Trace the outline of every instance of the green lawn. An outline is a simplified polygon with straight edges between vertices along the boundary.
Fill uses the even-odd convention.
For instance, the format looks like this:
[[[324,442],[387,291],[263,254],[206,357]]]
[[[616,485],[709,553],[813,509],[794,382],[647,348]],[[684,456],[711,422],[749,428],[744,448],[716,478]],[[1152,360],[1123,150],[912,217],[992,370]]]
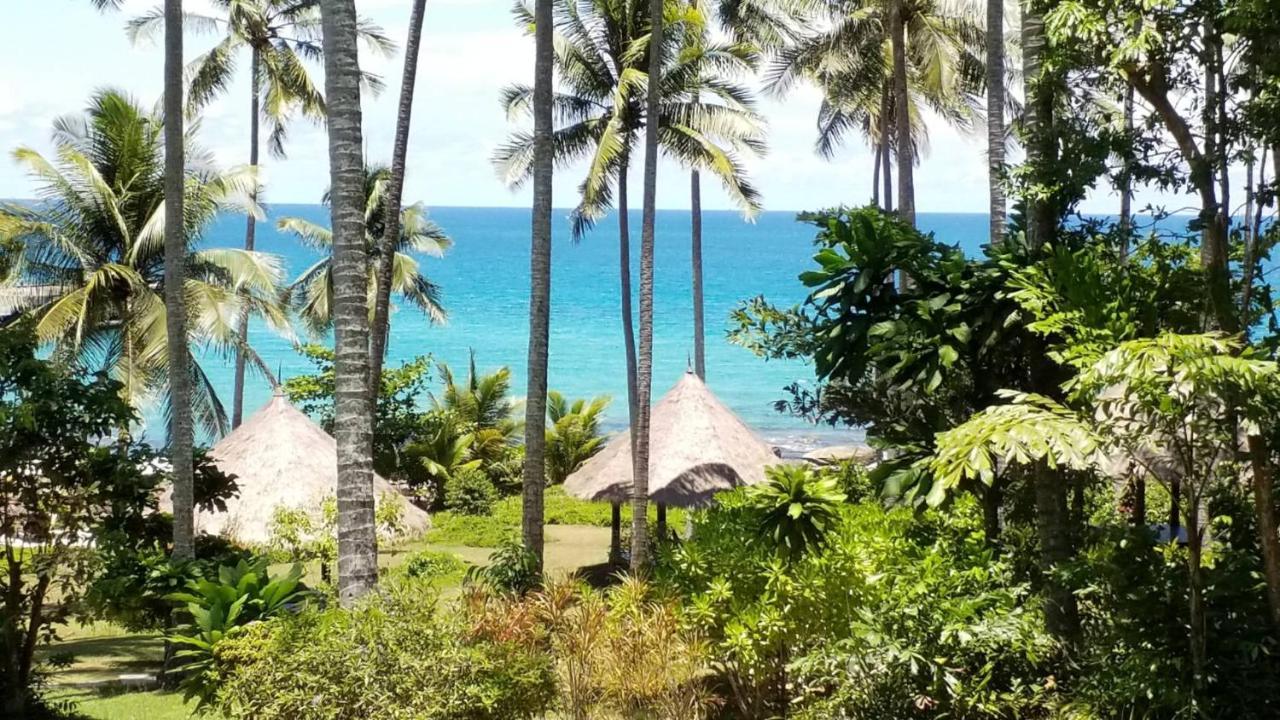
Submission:
[[[163,660],[163,641],[158,633],[131,633],[111,624],[95,623],[88,625],[72,625],[60,630],[60,640],[42,653],[43,657],[71,655],[75,661],[50,675],[51,699],[72,701],[81,713],[97,720],[176,720],[189,718],[193,707],[183,705],[181,693],[154,691],[121,692],[108,686],[106,692],[90,685],[111,682],[123,674],[155,674]],[[585,525],[547,525],[546,565],[549,575],[565,574],[606,563],[610,528]],[[403,563],[414,553],[426,549],[455,554],[471,565],[484,565],[494,549],[460,544],[419,541],[387,549],[380,555],[379,564],[391,569]],[[440,588],[444,598],[457,597],[461,578],[454,577],[441,580]],[[319,567],[310,566],[307,573],[313,581],[319,578]],[[462,525],[465,521],[460,517],[455,524]]]

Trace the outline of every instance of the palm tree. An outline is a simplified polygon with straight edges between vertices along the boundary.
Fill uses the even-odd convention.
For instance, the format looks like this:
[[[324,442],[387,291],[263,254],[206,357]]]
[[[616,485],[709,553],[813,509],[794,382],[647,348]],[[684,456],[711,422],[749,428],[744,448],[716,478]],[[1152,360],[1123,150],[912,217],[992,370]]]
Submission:
[[[389,331],[390,294],[395,272],[395,239],[401,235],[401,207],[406,170],[409,135],[425,6],[425,0],[413,0],[405,52],[401,90],[398,107],[396,129],[387,194],[384,223],[386,227],[382,242],[378,248],[374,282],[376,288],[370,350],[370,390],[375,394],[381,386],[382,368]]]
[[[187,240],[183,231],[185,170],[184,141],[182,113],[183,95],[181,67],[183,56],[181,0],[165,0],[164,111],[166,115],[164,176],[165,220],[163,263],[167,361],[170,372],[170,459],[173,475],[172,495],[174,559],[180,562],[194,558],[194,434],[187,344],[188,340],[184,288],[186,273]]]
[[[37,181],[38,206],[0,206],[0,217],[25,247],[13,272],[20,282],[50,290],[23,313],[35,319],[38,338],[56,353],[106,371],[122,382],[126,399],[140,407],[158,394],[167,395],[170,420],[177,425],[179,408],[171,397],[178,374],[170,364],[169,319],[165,297],[172,299],[172,248],[166,246],[166,231],[178,227],[185,268],[181,283],[187,329],[180,336],[203,348],[228,353],[240,347],[233,320],[245,306],[285,333],[289,320],[277,300],[282,272],[277,258],[255,252],[223,248],[193,249],[198,237],[221,209],[257,210],[245,200],[254,181],[248,172],[222,174],[213,169],[211,156],[187,141],[184,192],[177,204],[168,203],[166,191],[168,151],[164,148],[165,118],[146,112],[121,92],[108,90],[95,93],[84,116],[67,116],[54,121],[56,157],[51,161],[30,148],[18,148],[13,156]],[[176,347],[190,370],[182,375],[193,383],[191,407],[203,430],[214,437],[226,432],[227,418],[213,386],[185,340]],[[169,218],[176,204],[183,206],[182,218]]]
[[[194,114],[225,92],[235,74],[237,51],[248,49],[250,57],[250,132],[249,167],[259,167],[261,121],[265,119],[270,127],[268,142],[272,155],[282,159],[289,121],[297,114],[320,121],[325,115],[324,98],[307,71],[306,60],[317,61],[323,56],[320,40],[319,0],[213,0],[213,6],[222,12],[218,17],[186,13],[183,19],[188,30],[222,33],[222,40],[192,63],[188,111]],[[164,20],[157,10],[132,19],[127,28],[134,43],[155,33]],[[243,416],[243,395],[246,357],[237,352],[234,380],[232,426],[239,426]],[[390,53],[395,45],[374,25],[362,20],[358,33],[367,46],[377,52]],[[246,220],[245,250],[255,249],[256,220],[251,214]],[[365,75],[366,85],[376,91],[383,86],[375,76]],[[240,318],[240,338],[247,339],[247,317]],[[253,188],[253,200],[257,201],[258,187]]]
[[[606,396],[599,396],[589,402],[584,399],[577,399],[571,403],[560,393],[553,390],[548,393],[547,417],[547,472],[549,483],[560,484],[603,447],[604,439],[599,430],[600,417],[611,400]]]
[[[1004,111],[1005,102],[1004,0],[987,0],[986,31],[987,142],[988,150],[989,200],[990,243],[996,246],[1003,241],[1005,226],[1006,204],[1002,178],[1005,160],[1005,134]]]
[[[528,373],[525,427],[525,457],[522,469],[522,536],[525,550],[534,557],[539,570],[543,567],[544,541],[545,438],[539,427],[544,416],[548,378],[549,330],[551,292],[552,186],[555,157],[553,130],[554,106],[552,0],[536,0],[533,17],[535,44],[534,85],[532,91],[533,134],[530,140],[530,173],[533,179],[533,194],[531,226],[529,340],[527,362]]]
[[[926,107],[963,131],[971,127],[979,106],[978,97],[985,84],[985,33],[968,5],[927,1],[903,6],[901,55],[903,73],[895,73],[894,33],[890,31],[897,0],[849,1],[807,7],[800,16],[809,30],[790,32],[788,44],[774,52],[765,80],[766,91],[781,96],[803,79],[823,89],[824,101],[819,112],[816,148],[820,156],[831,157],[850,130],[859,130],[871,141],[875,158],[873,182],[878,174],[884,181],[884,207],[892,208],[890,153],[898,153],[900,187],[909,188],[914,210],[912,177],[901,178],[901,161],[910,157],[912,168],[927,145],[927,131],[921,113]],[[905,80],[906,100],[900,100],[894,82],[896,76]],[[908,130],[898,133],[899,115],[905,115]],[[899,134],[910,139],[899,150]]]
[[[698,68],[690,90],[690,99],[695,107],[703,103],[703,97],[709,95],[714,103],[717,97],[727,97],[733,108],[754,114],[754,101],[747,89],[727,83],[728,75],[747,75],[754,72],[758,58],[753,46],[743,43],[722,47],[712,46],[705,23],[690,23],[689,45],[681,54],[681,63]],[[694,347],[694,369],[699,379],[706,379],[702,241],[701,195],[700,165],[694,165],[690,170],[691,242],[691,257]],[[746,216],[751,220],[759,210],[758,197],[754,194],[744,199]],[[762,133],[762,122],[757,122],[752,130],[756,140]],[[748,150],[764,149],[760,146]],[[699,14],[706,15],[705,11],[699,10]]]
[[[365,201],[364,220],[366,253],[370,256],[368,286],[376,292],[380,286],[376,267],[387,246],[391,247],[392,272],[389,287],[406,302],[422,311],[432,323],[445,323],[447,314],[440,302],[440,289],[422,271],[420,264],[410,253],[421,253],[440,258],[452,245],[452,240],[428,217],[424,208],[417,204],[403,209],[398,215],[398,240],[387,242],[388,228],[386,221],[392,172],[384,166],[365,167],[362,181]],[[305,326],[316,335],[333,329],[334,311],[333,235],[329,229],[298,217],[283,217],[276,222],[279,230],[292,233],[303,242],[326,254],[309,267],[286,289],[284,298],[296,311]],[[376,308],[371,294],[368,314],[372,317]],[[321,202],[331,204],[330,192],[326,192]]]
[[[333,312],[335,332],[335,436],[337,447],[337,479],[339,555],[339,600],[348,607],[375,586],[377,579],[377,550],[372,467],[372,441],[373,410],[369,390],[368,260],[367,256],[361,116],[361,73],[358,60],[359,22],[353,0],[321,0],[326,95],[328,106],[331,226],[333,230],[332,272],[334,289]]]
[[[638,0],[575,2],[571,0],[553,0],[555,41],[554,62],[559,69],[564,90],[553,95],[554,114],[560,125],[553,133],[554,162],[563,165],[587,158],[589,169],[581,185],[580,200],[572,215],[573,236],[578,238],[609,210],[616,182],[619,227],[619,279],[630,419],[633,426],[638,416],[637,359],[632,312],[629,212],[627,182],[630,159],[649,114],[640,94],[649,77],[645,60],[650,24],[648,9]],[[740,68],[747,62],[749,47],[741,43],[712,44],[696,52],[681,52],[689,43],[689,33],[666,35],[660,86],[662,98],[656,113],[661,148],[689,168],[706,168],[715,173],[738,204],[751,213],[758,207],[758,194],[748,181],[738,154],[762,151],[761,120],[751,109],[751,93],[741,86],[718,78],[724,68]],[[507,183],[517,188],[531,177],[535,136],[519,131],[495,154],[494,163]],[[534,93],[529,87],[516,85],[504,91],[503,103],[510,117],[527,113]],[[535,19],[525,6],[517,5],[515,12],[521,26],[538,28]],[[690,26],[702,21],[696,12],[673,7],[673,12],[684,12]],[[699,86],[714,102],[697,102]]]
[[[631,428],[631,442],[633,450],[632,525],[631,571],[635,574],[647,570],[650,552],[647,522],[647,506],[649,487],[649,442],[653,343],[653,308],[657,165],[659,160],[659,122],[651,121],[645,124],[643,192],[639,301],[639,329],[637,367],[638,415]],[[648,78],[662,77],[664,32],[663,0],[649,0],[651,40],[648,45]],[[649,81],[646,88],[646,118],[658,118],[662,99],[660,83]]]

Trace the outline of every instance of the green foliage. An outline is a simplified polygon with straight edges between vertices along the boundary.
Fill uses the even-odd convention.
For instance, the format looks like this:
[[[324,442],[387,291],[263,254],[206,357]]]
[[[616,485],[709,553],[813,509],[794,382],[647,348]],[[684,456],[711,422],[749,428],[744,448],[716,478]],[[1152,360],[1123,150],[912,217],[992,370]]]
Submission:
[[[835,479],[818,475],[804,465],[781,465],[767,468],[765,482],[745,489],[740,506],[756,516],[761,531],[769,538],[778,552],[794,559],[810,550],[818,549],[824,544],[828,532],[838,519],[841,505],[846,499]]]
[[[72,611],[97,565],[94,553],[81,540],[116,527],[141,514],[157,481],[140,470],[147,453],[131,449],[127,443],[106,444],[115,432],[134,421],[134,413],[121,394],[121,385],[103,375],[87,376],[70,367],[37,358],[35,330],[27,321],[0,330],[0,553],[0,695],[20,713],[33,696],[35,648],[52,640],[55,629]]]
[[[169,599],[180,604],[190,618],[190,622],[177,626],[168,639],[180,648],[174,656],[183,666],[182,685],[185,699],[197,698],[201,707],[206,707],[213,701],[220,681],[215,663],[220,644],[233,637],[249,624],[279,615],[307,597],[308,593],[301,585],[303,567],[296,563],[287,574],[271,575],[266,557],[250,561],[219,567],[216,578],[190,580],[185,591],[172,594]]]
[[[710,658],[705,640],[682,622],[679,605],[646,581],[624,576],[618,583],[601,592],[572,579],[551,582],[546,588],[521,596],[497,594],[472,586],[466,596],[467,617],[473,635],[496,642],[508,642],[546,654],[555,662],[560,711],[571,720],[620,720],[631,717],[658,720],[703,720],[720,705],[712,689]]]
[[[537,556],[525,548],[522,543],[514,539],[507,539],[502,542],[492,554],[488,565],[469,568],[464,581],[469,585],[479,585],[496,592],[523,595],[538,587],[542,581],[540,566]]]
[[[467,563],[456,555],[430,550],[424,550],[414,554],[404,562],[404,572],[407,577],[417,579],[437,579],[463,575],[467,568]]]
[[[423,432],[424,414],[419,405],[419,399],[425,393],[431,378],[431,358],[427,356],[405,361],[398,366],[384,369],[375,415],[374,458],[375,470],[385,478],[417,485],[425,481],[421,466],[405,457],[405,448]],[[283,388],[290,401],[315,420],[328,432],[333,433],[333,415],[334,381],[332,349],[317,345],[304,345],[298,350],[316,367],[313,374],[293,376],[284,381]]]
[[[163,118],[118,90],[97,91],[83,114],[61,118],[55,124],[55,155],[49,159],[24,146],[13,153],[34,179],[39,203],[28,206],[0,204],[0,232],[21,242],[25,251],[11,274],[22,283],[54,289],[53,295],[19,308],[30,319],[41,342],[91,368],[101,368],[122,383],[121,391],[136,409],[167,393],[168,361],[164,297],[164,183]],[[219,173],[207,152],[188,142],[183,204],[187,275],[183,286],[189,302],[191,345],[221,354],[235,351],[240,345],[235,323],[228,320],[246,311],[265,320],[271,328],[286,329],[289,323],[277,296],[282,269],[278,258],[262,253],[227,247],[199,247],[199,237],[220,210],[262,211],[243,201],[258,179],[246,169]],[[225,412],[197,352],[190,353],[194,422],[212,436],[222,436],[229,429]],[[250,347],[249,361],[261,363]]]
[[[449,510],[466,515],[488,515],[498,499],[498,492],[487,475],[475,466],[454,471],[445,484],[444,506]]]
[[[549,392],[547,405],[548,423],[545,448],[547,480],[550,485],[562,484],[566,478],[603,447],[604,439],[599,430],[599,418],[611,400],[606,396],[597,397],[590,402],[580,399],[570,402],[561,394],[553,390]]]
[[[556,686],[548,657],[505,642],[474,641],[449,612],[434,602],[432,591],[421,583],[388,583],[353,609],[308,610],[252,627],[218,646],[215,665],[219,683],[215,708],[230,720],[359,720],[374,717],[390,720],[501,720],[542,717],[550,708]]]
[[[322,579],[327,582],[331,579],[332,569],[337,561],[337,524],[338,510],[335,496],[328,496],[322,500],[318,518],[313,511],[299,507],[278,506],[274,509],[270,523],[270,541],[268,545],[274,559],[284,562],[300,562],[317,561],[320,565]]]
[[[610,527],[613,509],[609,503],[584,501],[567,495],[562,486],[547,487],[544,496],[544,516],[546,525],[578,525],[600,527]],[[522,516],[522,499],[518,496],[504,498],[496,503],[492,512],[492,518],[503,525],[518,530]],[[668,508],[668,522],[672,527],[681,528],[685,525],[686,511],[680,508]],[[621,509],[621,516],[624,527],[630,524],[631,508],[629,503],[624,503]],[[651,522],[656,522],[656,509],[651,503],[648,511]]]
[[[691,540],[674,548],[665,558],[658,577],[681,596],[686,621],[709,637],[714,661],[733,691],[728,701],[745,717],[769,717],[781,712],[805,718],[860,717],[889,718],[938,717],[1036,717],[1043,713],[1049,692],[1036,681],[1053,646],[1042,630],[1042,619],[1027,585],[1016,578],[1013,563],[984,543],[977,505],[966,498],[946,513],[888,509],[871,502],[842,506],[825,544],[789,563],[776,555],[772,541],[758,531],[758,516],[744,504],[746,491],[738,490],[719,507],[699,516]]]
[[[519,523],[514,524],[492,516],[475,516],[455,514],[446,510],[432,514],[432,526],[425,538],[427,542],[438,545],[495,548],[499,546],[506,540],[518,535],[519,531]]]

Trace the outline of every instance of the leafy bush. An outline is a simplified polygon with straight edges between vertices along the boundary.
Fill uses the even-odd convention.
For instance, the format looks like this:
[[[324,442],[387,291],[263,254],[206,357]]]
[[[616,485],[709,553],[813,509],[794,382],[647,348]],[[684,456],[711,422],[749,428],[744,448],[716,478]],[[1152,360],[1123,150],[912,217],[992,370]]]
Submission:
[[[544,496],[545,523],[549,525],[572,525],[610,527],[612,508],[609,503],[584,501],[567,495],[561,485],[547,487]],[[495,504],[492,515],[506,525],[517,529],[520,525],[522,514],[522,499],[518,496],[504,498]],[[685,524],[685,511],[679,508],[668,508],[668,522],[671,527],[680,528]],[[629,503],[624,503],[622,509],[622,522],[624,526],[630,526],[631,508]],[[656,507],[650,503],[649,514],[651,522],[656,520]]]
[[[540,585],[541,575],[537,556],[526,549],[519,540],[509,539],[504,541],[491,556],[489,565],[473,567],[468,570],[466,576],[466,584],[478,584],[499,592],[523,595]]]
[[[227,720],[500,720],[541,717],[550,709],[555,689],[551,661],[542,654],[515,645],[470,638],[456,618],[440,609],[420,582],[389,583],[353,609],[310,610],[254,626],[220,644],[215,655],[219,687],[215,706]]]
[[[423,550],[413,555],[404,563],[403,570],[408,577],[418,579],[434,579],[463,574],[467,569],[467,563],[457,556],[452,554],[428,550]]]
[[[478,468],[464,468],[453,473],[445,482],[445,508],[466,515],[488,515],[498,499],[498,492],[488,475]]]
[[[241,561],[235,565],[219,567],[216,579],[202,579],[190,581],[186,592],[173,593],[169,599],[182,604],[191,621],[177,627],[169,640],[181,648],[174,656],[183,664],[182,684],[186,699],[198,698],[200,707],[204,707],[212,700],[218,684],[218,677],[213,665],[218,646],[248,624],[278,615],[307,596],[307,591],[301,586],[302,566],[296,563],[286,575],[273,575],[269,573],[267,557],[251,562]]]
[[[828,531],[839,519],[840,504],[846,499],[834,478],[821,477],[804,465],[781,465],[767,468],[765,482],[744,489],[741,500],[743,508],[755,515],[761,532],[769,537],[776,550],[793,558],[811,549],[818,549],[826,540]]]
[[[1041,679],[1053,674],[1038,665],[1053,647],[1028,587],[1016,579],[1007,560],[984,544],[980,512],[971,500],[960,501],[946,515],[934,511],[921,516],[906,508],[886,510],[874,502],[842,506],[819,549],[789,560],[775,554],[775,543],[759,531],[759,515],[744,502],[746,491],[737,491],[716,508],[700,516],[693,538],[667,554],[659,572],[666,585],[683,597],[686,620],[706,635],[737,710],[746,717],[768,717],[776,713],[811,718],[1032,717],[1048,705]]]
[[[522,596],[495,594],[473,586],[465,596],[472,635],[494,642],[512,643],[549,655],[555,662],[562,717],[578,720],[605,718],[644,718],[648,720],[699,720],[719,704],[709,687],[710,669],[706,642],[683,625],[677,603],[656,593],[654,587],[634,578],[624,578],[621,583],[602,593],[574,580],[552,582],[545,589]]]

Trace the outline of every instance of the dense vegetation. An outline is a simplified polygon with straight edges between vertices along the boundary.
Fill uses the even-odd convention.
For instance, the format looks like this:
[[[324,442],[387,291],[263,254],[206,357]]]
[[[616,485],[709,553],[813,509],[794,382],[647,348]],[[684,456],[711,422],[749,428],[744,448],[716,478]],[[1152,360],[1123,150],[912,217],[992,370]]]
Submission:
[[[534,117],[497,155],[505,180],[534,185],[528,386],[523,403],[513,400],[509,370],[461,375],[427,357],[382,370],[391,291],[436,321],[444,316],[437,291],[410,252],[442,252],[450,240],[401,197],[415,64],[407,65],[391,169],[372,168],[363,157],[360,88],[380,85],[359,67],[356,44],[391,45],[347,0],[218,0],[219,18],[184,20],[229,31],[188,80],[192,114],[226,87],[233,50],[251,48],[255,111],[251,171],[219,172],[184,126],[180,1],[132,22],[131,28],[167,34],[165,113],[153,113],[114,90],[95,94],[85,114],[57,121],[54,158],[18,149],[42,202],[0,207],[0,270],[31,292],[0,329],[0,688],[5,716],[66,714],[42,683],[59,659],[38,653],[73,616],[167,633],[164,680],[223,718],[447,718],[1248,719],[1280,716],[1280,508],[1273,482],[1280,451],[1280,324],[1269,279],[1280,184],[1280,10],[1272,0],[1023,0],[1010,24],[1002,0],[989,0],[985,20],[968,4],[887,0],[828,3],[541,0],[515,14],[536,39],[535,85],[504,92],[506,109]],[[734,312],[732,340],[765,357],[809,360],[817,381],[788,387],[778,410],[865,431],[880,455],[875,467],[786,465],[671,524],[692,529],[680,538],[650,531],[648,438],[653,357],[654,220],[658,159],[675,158],[692,176],[696,372],[703,374],[698,173],[712,173],[748,214],[761,202],[740,158],[764,150],[764,129],[745,78],[760,71],[771,94],[807,82],[822,91],[817,150],[826,156],[854,131],[873,145],[873,203],[804,212],[815,231],[813,265],[797,279],[809,297],[793,308],[749,298]],[[551,183],[557,164],[590,159],[574,217],[581,231],[611,207],[626,212],[628,167],[644,162],[637,323],[632,316],[630,228],[618,233],[633,467],[627,576],[616,561],[567,579],[547,574],[546,525],[612,525],[614,512],[569,499],[556,486],[603,446],[598,419],[607,400],[569,400],[547,389]],[[315,512],[279,510],[268,546],[247,548],[194,533],[194,510],[226,503],[238,485],[191,446],[193,423],[216,436],[233,424],[191,352],[208,346],[255,362],[244,324],[255,314],[281,332],[334,330],[334,348],[301,348],[318,368],[282,389],[337,437],[338,488]],[[275,259],[253,250],[260,114],[279,153],[292,115],[326,116],[331,153],[330,228],[285,219],[282,226],[330,253],[286,287]],[[932,119],[964,128],[987,122],[992,241],[976,254],[916,229],[914,173]],[[425,548],[380,568],[378,546],[404,542],[396,513],[374,507],[375,469],[437,514]],[[130,436],[141,405],[160,396],[170,409],[167,463]],[[248,215],[246,249],[202,248],[198,241],[216,212],[236,209]],[[1192,198],[1191,220],[1132,208],[1135,187]],[[1104,190],[1119,196],[1116,217],[1084,217],[1081,201]],[[415,62],[423,12],[416,2],[408,44]],[[303,62],[325,62],[325,90],[314,87]],[[157,493],[169,484],[173,514],[161,513]],[[1017,166],[1002,162],[1011,142],[1023,150]]]

